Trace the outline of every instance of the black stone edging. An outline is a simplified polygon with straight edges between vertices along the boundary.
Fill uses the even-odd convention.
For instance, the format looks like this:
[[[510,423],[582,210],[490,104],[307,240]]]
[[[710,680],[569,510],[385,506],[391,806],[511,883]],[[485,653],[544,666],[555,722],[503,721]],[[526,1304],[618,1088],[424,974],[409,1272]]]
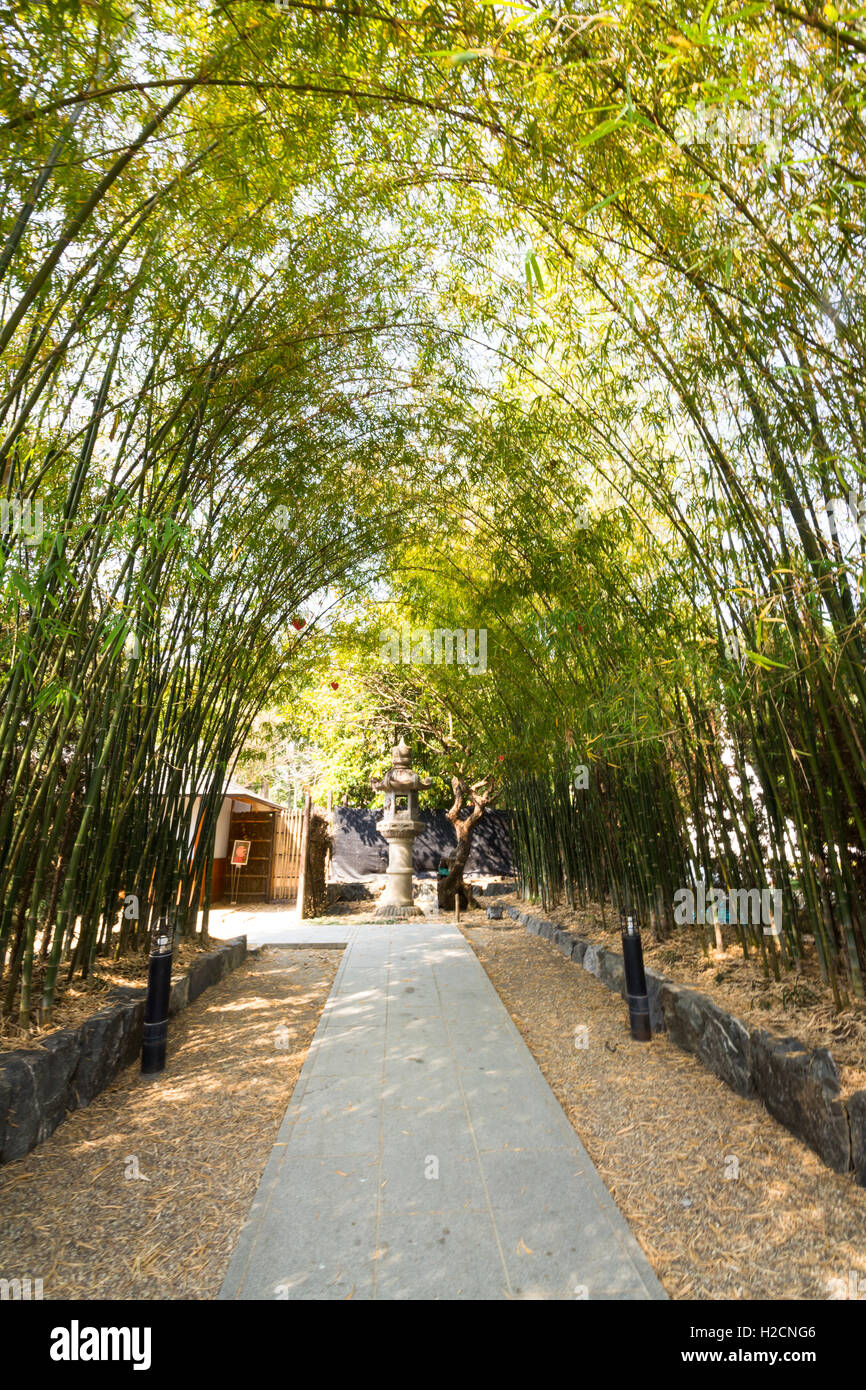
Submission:
[[[475,886],[473,890],[477,895],[486,898],[513,893],[515,890],[515,883],[506,881],[504,882],[493,882],[486,885],[483,889],[479,886]]]
[[[796,1038],[780,1038],[746,1025],[703,994],[646,969],[652,1031],[667,1031],[674,1044],[693,1055],[740,1096],[761,1100],[769,1112],[794,1135],[805,1142],[837,1173],[854,1172],[857,1183],[866,1186],[866,1089],[842,1099],[837,1066],[828,1048],[810,1049]],[[625,997],[624,970],[621,955],[558,927],[554,923],[506,904],[506,912],[530,932],[550,941],[567,957],[582,965],[612,990]]]
[[[48,1035],[37,1048],[0,1053],[0,1165],[21,1157],[47,1138],[65,1118],[67,1111],[87,1106],[118,1072],[140,1057],[143,1031],[145,988],[124,987],[109,991],[111,1002],[75,1028],[62,1029]],[[229,941],[194,962],[187,973],[172,982],[169,1011],[172,1016],[241,964],[247,955],[246,936]]]

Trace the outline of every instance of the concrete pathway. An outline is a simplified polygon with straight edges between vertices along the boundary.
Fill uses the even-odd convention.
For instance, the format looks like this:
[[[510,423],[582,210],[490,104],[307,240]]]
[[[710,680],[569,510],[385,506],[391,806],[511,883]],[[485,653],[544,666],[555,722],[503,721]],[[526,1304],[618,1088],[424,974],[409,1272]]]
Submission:
[[[667,1297],[467,942],[450,922],[417,922],[355,927],[221,1291],[221,1299],[497,1300],[502,1299],[663,1299]]]
[[[341,947],[347,944],[357,924],[348,919],[331,921],[318,919],[312,921],[299,919],[295,910],[258,904],[252,909],[229,908],[213,909],[209,921],[209,935],[218,941],[246,935],[249,948],[265,945]]]

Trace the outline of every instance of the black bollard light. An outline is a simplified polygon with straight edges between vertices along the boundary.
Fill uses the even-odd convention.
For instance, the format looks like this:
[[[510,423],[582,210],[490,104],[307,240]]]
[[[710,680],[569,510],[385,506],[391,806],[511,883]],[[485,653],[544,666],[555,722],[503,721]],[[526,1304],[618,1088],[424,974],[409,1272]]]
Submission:
[[[166,1055],[171,978],[172,954],[172,940],[166,920],[161,919],[152,946],[149,961],[148,983],[145,1003],[141,1070],[142,1074],[155,1075],[164,1070]]]
[[[634,913],[627,911],[622,914],[622,939],[626,994],[630,1017],[631,1033],[635,1041],[651,1041],[650,1015],[640,933]]]

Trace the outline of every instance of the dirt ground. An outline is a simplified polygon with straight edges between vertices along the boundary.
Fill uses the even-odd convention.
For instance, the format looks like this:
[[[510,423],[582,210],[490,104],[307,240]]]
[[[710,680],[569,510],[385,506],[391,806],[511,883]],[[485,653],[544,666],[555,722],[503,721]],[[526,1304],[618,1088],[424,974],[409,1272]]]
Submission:
[[[217,1294],[339,965],[340,951],[265,947],[178,1015],[170,1025],[167,1069],[158,1080],[143,1079],[136,1065],[127,1069],[86,1108],[71,1113],[54,1134],[23,1159],[0,1168],[0,1278],[42,1278],[44,1299],[213,1299]]]
[[[680,1051],[661,1034],[645,1045],[631,1040],[625,1003],[594,977],[566,959],[551,944],[504,921],[500,928],[481,926],[482,914],[473,912],[463,922],[463,931],[670,1296],[676,1299],[845,1299],[866,1273],[866,1189],[826,1168],[815,1154],[778,1124],[759,1102],[739,1098],[692,1057]]]

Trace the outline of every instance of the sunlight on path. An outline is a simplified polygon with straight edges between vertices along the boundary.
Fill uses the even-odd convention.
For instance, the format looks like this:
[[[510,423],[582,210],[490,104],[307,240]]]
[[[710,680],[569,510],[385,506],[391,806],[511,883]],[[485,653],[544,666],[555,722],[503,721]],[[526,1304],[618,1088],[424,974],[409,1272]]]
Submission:
[[[355,929],[224,1283],[222,1299],[663,1299],[667,1297],[468,944],[453,924],[416,922]]]

